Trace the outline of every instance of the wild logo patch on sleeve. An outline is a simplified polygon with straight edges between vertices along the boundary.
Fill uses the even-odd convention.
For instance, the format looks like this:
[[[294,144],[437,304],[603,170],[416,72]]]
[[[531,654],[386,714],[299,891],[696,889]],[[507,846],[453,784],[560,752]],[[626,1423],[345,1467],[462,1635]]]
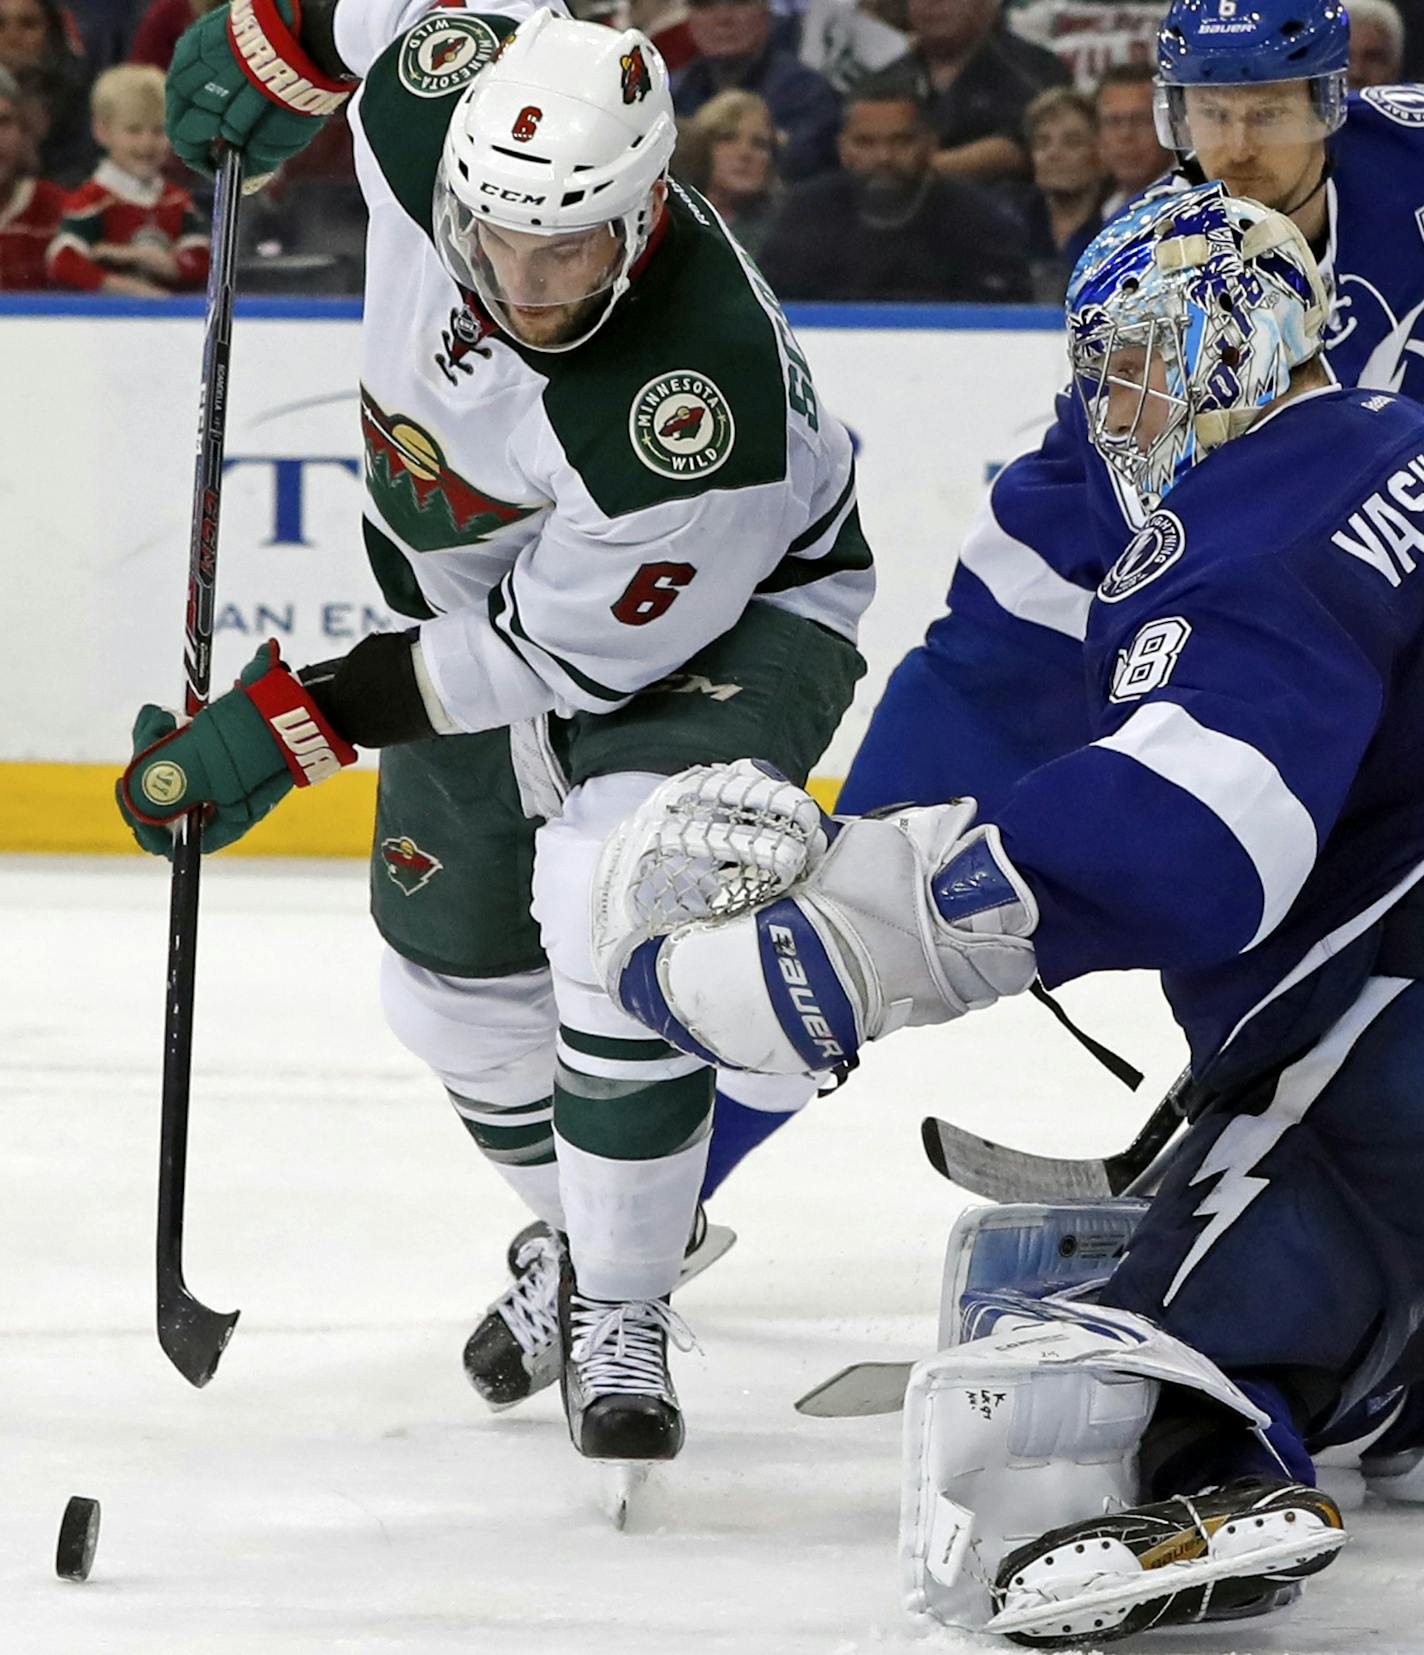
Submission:
[[[1181,554],[1185,544],[1185,530],[1179,518],[1169,510],[1157,510],[1134,537],[1105,576],[1097,591],[1097,597],[1106,604],[1121,601],[1160,576]]]
[[[649,381],[634,397],[629,418],[629,434],[635,452],[642,463],[656,473],[674,479],[695,479],[717,470],[729,458],[735,439],[735,422],[724,395],[710,378],[690,370],[675,370]]]
[[[404,87],[419,98],[438,98],[466,86],[496,55],[501,43],[487,24],[472,15],[435,14],[416,26],[405,36],[399,59],[399,79]]]

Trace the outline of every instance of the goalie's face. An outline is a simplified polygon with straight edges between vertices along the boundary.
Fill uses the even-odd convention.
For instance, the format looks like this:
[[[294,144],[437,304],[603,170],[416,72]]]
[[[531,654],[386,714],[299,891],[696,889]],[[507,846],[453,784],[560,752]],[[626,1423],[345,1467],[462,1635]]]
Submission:
[[[1159,317],[1133,323],[1118,323],[1105,336],[1074,345],[1075,378],[1087,413],[1090,439],[1108,465],[1137,492],[1154,503],[1171,487],[1187,433],[1190,413],[1178,331],[1171,322]]]

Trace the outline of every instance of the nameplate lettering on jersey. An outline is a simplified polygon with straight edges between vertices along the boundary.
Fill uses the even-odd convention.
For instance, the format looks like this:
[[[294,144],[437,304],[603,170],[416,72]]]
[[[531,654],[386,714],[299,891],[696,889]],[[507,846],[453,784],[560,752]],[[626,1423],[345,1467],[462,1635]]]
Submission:
[[[1424,454],[1418,455],[1390,476],[1382,488],[1370,494],[1350,516],[1345,526],[1331,534],[1332,544],[1376,569],[1394,588],[1417,567],[1414,553],[1424,554],[1424,532],[1420,531],[1424,514]]]

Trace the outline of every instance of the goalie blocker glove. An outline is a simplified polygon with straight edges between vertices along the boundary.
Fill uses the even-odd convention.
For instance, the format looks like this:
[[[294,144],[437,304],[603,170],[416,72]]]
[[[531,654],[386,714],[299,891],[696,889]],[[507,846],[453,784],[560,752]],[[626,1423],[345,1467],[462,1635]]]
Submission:
[[[995,827],[973,826],[974,800],[900,812],[890,818],[837,821],[823,814],[805,792],[751,760],[671,777],[606,844],[595,883],[594,951],[609,992],[622,1007],[679,1048],[716,1063],[768,1073],[822,1072],[854,1059],[860,1045],[907,1025],[947,1021],[1029,987],[1037,971],[1031,937],[1039,916],[1033,895],[1002,849]],[[767,779],[752,828],[717,837],[708,826],[745,807],[752,771]],[[686,876],[688,823],[701,826],[714,854],[704,858],[699,878]],[[722,889],[709,891],[707,867],[718,868]]]
[[[334,0],[265,0],[233,0],[197,19],[179,38],[166,79],[167,129],[173,149],[187,164],[203,174],[214,171],[216,147],[226,145],[244,152],[250,184],[272,173],[312,139],[326,118],[343,105],[355,85],[335,56],[329,25]]]

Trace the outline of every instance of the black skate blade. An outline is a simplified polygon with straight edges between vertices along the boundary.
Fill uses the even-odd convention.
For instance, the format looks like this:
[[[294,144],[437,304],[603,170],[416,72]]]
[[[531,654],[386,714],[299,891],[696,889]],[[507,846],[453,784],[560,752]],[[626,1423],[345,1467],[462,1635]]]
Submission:
[[[730,1250],[737,1240],[736,1233],[729,1227],[708,1222],[700,1244],[685,1255],[676,1287],[680,1288],[717,1262]]]
[[[656,1461],[609,1460],[597,1462],[602,1483],[601,1502],[604,1513],[617,1532],[625,1530],[634,1498],[647,1481]]]
[[[796,1400],[794,1409],[804,1415],[823,1418],[876,1416],[901,1412],[905,1393],[914,1363],[903,1362],[862,1362],[847,1366]]]
[[[1347,1537],[1341,1529],[1326,1529],[1314,1534],[1295,1537],[1262,1547],[1244,1556],[1163,1565],[1136,1576],[1065,1599],[1042,1601],[1020,1609],[999,1611],[986,1622],[982,1630],[1009,1636],[1040,1634],[1060,1643],[1062,1635],[1070,1633],[1087,1641],[1110,1641],[1111,1627],[1093,1631],[1087,1623],[1088,1617],[1108,1617],[1154,1599],[1169,1598],[1229,1578],[1268,1576],[1275,1570],[1285,1570],[1341,1548]],[[1164,1618],[1160,1623],[1164,1628],[1174,1623]]]

